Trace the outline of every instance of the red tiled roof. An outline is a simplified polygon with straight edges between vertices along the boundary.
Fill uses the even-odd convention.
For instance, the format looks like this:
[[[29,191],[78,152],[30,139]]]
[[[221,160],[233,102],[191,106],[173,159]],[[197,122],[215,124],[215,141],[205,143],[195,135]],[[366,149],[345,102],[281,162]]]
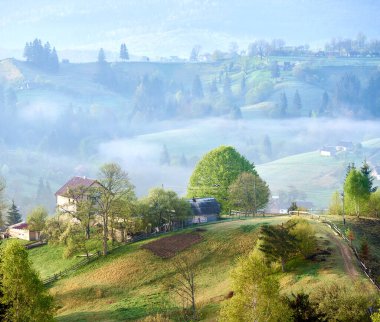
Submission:
[[[9,228],[16,229],[26,229],[28,228],[28,224],[25,222],[21,222],[16,224],[15,224],[9,227]]]
[[[71,179],[64,185],[55,193],[56,197],[58,195],[63,196],[67,193],[68,189],[74,189],[82,186],[84,187],[88,187],[92,186],[95,182],[98,182],[96,180],[83,177],[78,177],[76,176]]]

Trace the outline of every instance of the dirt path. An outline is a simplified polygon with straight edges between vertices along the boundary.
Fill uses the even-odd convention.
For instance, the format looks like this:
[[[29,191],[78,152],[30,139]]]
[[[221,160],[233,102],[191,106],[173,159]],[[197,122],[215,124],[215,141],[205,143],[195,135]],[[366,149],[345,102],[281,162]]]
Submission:
[[[354,263],[354,255],[352,251],[345,241],[340,238],[340,237],[336,235],[330,230],[328,233],[332,241],[336,242],[335,243],[338,247],[344,261],[344,266],[347,274],[352,278],[355,278],[360,275]]]

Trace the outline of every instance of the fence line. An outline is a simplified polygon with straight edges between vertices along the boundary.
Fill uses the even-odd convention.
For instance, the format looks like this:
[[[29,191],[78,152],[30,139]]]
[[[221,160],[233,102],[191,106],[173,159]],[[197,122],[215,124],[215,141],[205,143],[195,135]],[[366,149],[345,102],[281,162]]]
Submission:
[[[300,213],[310,215],[312,219],[316,219],[322,222],[323,223],[325,223],[336,233],[344,240],[348,243],[348,246],[352,249],[361,269],[363,272],[372,283],[377,289],[379,292],[380,290],[380,285],[371,274],[371,268],[367,267],[361,260],[356,248],[352,244],[351,242],[345,235],[337,226],[337,225],[329,220],[324,216],[317,215],[309,212],[298,212]],[[293,211],[290,213],[297,213],[297,211]],[[317,216],[319,218],[314,218],[313,216]]]

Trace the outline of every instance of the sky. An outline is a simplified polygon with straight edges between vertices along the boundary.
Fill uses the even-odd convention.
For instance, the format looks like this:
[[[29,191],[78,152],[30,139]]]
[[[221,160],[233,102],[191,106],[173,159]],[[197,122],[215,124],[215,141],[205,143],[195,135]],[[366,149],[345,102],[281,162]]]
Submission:
[[[89,0],[0,0],[0,58],[8,53],[20,55],[26,42],[37,37],[54,45],[58,51],[97,51],[100,47],[117,52],[122,42],[126,43],[130,53],[137,56],[145,55],[153,57],[177,55],[188,58],[191,48],[198,43],[204,52],[211,52],[216,49],[226,50],[232,41],[236,41],[241,49],[246,49],[249,42],[258,39],[283,38],[289,45],[309,43],[313,48],[322,47],[324,43],[333,37],[354,37],[361,31],[369,38],[380,38],[380,2],[375,0],[232,0]]]

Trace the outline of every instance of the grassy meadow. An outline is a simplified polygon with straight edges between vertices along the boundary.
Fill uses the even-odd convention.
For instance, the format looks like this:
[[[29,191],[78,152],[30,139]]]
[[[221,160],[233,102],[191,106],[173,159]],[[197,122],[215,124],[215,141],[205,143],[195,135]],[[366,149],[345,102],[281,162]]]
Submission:
[[[84,267],[72,275],[58,281],[49,288],[58,306],[57,317],[58,321],[114,321],[137,320],[161,312],[168,314],[175,321],[181,321],[178,310],[182,305],[169,286],[176,272],[173,264],[176,258],[162,259],[139,247],[148,241],[143,241],[130,245],[126,245],[114,250],[109,256],[100,259]],[[239,258],[248,254],[253,248],[257,240],[259,228],[263,224],[279,224],[288,220],[288,216],[280,217],[261,217],[225,222],[203,226],[207,230],[200,232],[204,239],[183,252],[184,254],[194,251],[198,254],[198,266],[196,280],[197,288],[196,299],[203,321],[216,321],[221,304],[231,290],[230,273]],[[339,280],[349,283],[355,281],[364,283],[371,289],[370,284],[359,274],[352,277],[347,274],[337,240],[332,237],[332,233],[327,226],[315,221],[311,221],[316,230],[319,248],[331,250],[332,254],[323,261],[308,261],[301,258],[296,258],[287,264],[287,273],[280,275],[281,291],[284,295],[300,291],[311,291],[323,283]],[[36,249],[30,253],[33,264],[43,274],[48,274],[69,263],[58,257],[62,249],[47,246]],[[44,256],[52,252],[52,256]]]

